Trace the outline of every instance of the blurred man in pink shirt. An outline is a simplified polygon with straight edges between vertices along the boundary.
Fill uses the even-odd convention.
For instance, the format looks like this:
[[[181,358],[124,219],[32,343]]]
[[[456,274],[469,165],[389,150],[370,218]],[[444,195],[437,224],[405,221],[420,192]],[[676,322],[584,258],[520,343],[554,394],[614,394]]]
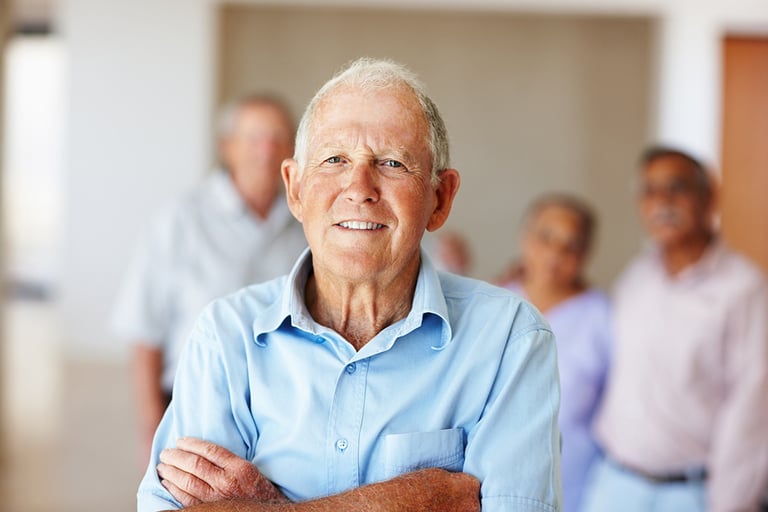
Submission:
[[[658,147],[649,149],[642,157],[639,209],[643,224],[654,244],[631,263],[620,278],[615,291],[615,340],[614,359],[604,402],[596,424],[596,434],[606,453],[606,459],[594,469],[586,500],[586,511],[695,511],[728,512],[757,510],[768,476],[768,289],[765,278],[755,265],[726,246],[713,228],[714,193],[711,179],[703,165],[689,155],[673,149]]]

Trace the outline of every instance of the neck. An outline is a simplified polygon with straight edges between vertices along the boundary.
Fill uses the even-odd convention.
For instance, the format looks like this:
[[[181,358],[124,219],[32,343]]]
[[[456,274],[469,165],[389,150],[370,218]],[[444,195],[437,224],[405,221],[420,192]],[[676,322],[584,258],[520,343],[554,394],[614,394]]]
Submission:
[[[408,281],[409,285],[403,287],[401,279],[384,286],[376,282],[353,283],[341,282],[313,274],[308,280],[305,294],[307,307],[314,320],[320,324],[331,328],[342,336],[359,351],[363,346],[385,328],[406,317],[410,310],[415,289],[416,275]]]
[[[267,219],[271,210],[274,200],[274,196],[266,196],[262,197],[243,197],[246,206],[252,214],[263,220]]]
[[[663,247],[661,252],[664,265],[669,275],[674,276],[686,268],[699,260],[713,241],[714,237],[712,233],[705,233],[677,244],[670,244]]]
[[[266,183],[262,186],[254,186],[254,184],[243,180],[242,175],[229,170],[229,175],[236,190],[248,210],[257,217],[263,220],[268,218],[270,212],[275,199],[279,194],[279,187]]]

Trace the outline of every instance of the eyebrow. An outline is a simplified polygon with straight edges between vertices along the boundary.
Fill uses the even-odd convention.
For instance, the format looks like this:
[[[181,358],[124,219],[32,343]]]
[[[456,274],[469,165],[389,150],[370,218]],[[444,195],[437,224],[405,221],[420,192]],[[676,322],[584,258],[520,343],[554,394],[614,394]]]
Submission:
[[[412,153],[402,146],[392,149],[388,148],[382,150],[378,150],[371,148],[372,154],[375,159],[389,158],[411,162],[415,160]],[[320,144],[316,147],[315,151],[319,152],[338,153],[344,154],[349,152],[349,148],[344,147],[344,145],[339,143],[333,142],[334,143]]]

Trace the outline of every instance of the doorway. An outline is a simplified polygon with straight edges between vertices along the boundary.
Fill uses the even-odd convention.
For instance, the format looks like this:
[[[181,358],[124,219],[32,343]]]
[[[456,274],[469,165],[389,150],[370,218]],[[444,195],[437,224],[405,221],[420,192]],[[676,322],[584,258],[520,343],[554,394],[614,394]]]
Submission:
[[[4,461],[14,470],[2,473],[0,493],[6,500],[3,510],[48,509],[54,483],[51,461],[56,450],[59,421],[58,415],[59,363],[54,301],[63,180],[63,131],[64,99],[63,50],[60,39],[50,34],[16,32],[3,41],[2,56],[3,89],[0,95],[2,134],[2,185],[0,189],[0,218],[2,222],[2,321],[0,353],[0,389],[2,417],[2,444]],[[45,493],[38,492],[41,484],[50,490]]]
[[[722,192],[721,203],[723,235],[731,246],[745,254],[761,266],[764,272],[768,273],[768,203],[765,199],[765,194],[768,189],[768,99],[768,37],[726,37],[723,42],[723,103],[722,160]]]

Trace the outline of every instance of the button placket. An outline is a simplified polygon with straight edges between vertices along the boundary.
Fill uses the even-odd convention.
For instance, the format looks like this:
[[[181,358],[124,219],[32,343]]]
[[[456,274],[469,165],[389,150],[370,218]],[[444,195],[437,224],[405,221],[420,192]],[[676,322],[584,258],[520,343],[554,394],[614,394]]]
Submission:
[[[329,447],[328,488],[329,493],[337,493],[360,485],[359,464],[359,448],[358,443],[364,408],[366,381],[366,371],[367,365],[365,361],[357,361],[343,366],[337,380],[329,427]]]

